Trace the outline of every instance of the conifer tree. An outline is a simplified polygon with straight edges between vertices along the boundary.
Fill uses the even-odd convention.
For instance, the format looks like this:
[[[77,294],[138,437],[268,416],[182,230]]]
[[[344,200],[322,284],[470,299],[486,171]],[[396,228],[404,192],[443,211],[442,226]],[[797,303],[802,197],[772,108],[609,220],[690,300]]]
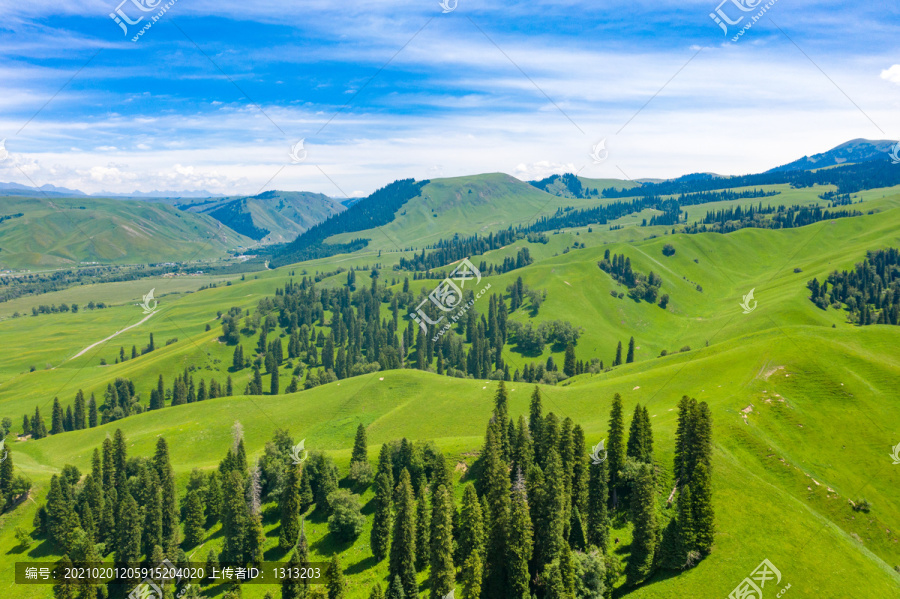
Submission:
[[[652,467],[643,463],[634,482],[631,500],[631,515],[634,526],[632,537],[631,552],[626,569],[626,576],[629,585],[635,585],[645,580],[652,574],[658,543],[657,504],[656,492]]]
[[[184,533],[185,545],[188,547],[193,547],[197,545],[202,541],[204,533],[204,516],[202,503],[198,491],[193,489],[188,492],[186,502],[184,524]]]
[[[285,551],[295,545],[300,529],[300,515],[302,506],[300,492],[300,480],[302,474],[300,465],[293,465],[289,469],[284,491],[282,492],[280,500],[281,522],[279,537],[279,547]]]
[[[162,503],[161,507],[162,517],[162,524],[163,546],[167,551],[171,551],[178,543],[178,517],[176,503],[176,491],[174,473],[170,462],[167,442],[164,437],[158,437],[154,457],[154,464],[160,483],[160,488],[162,495]]]
[[[703,554],[707,554],[711,552],[714,541],[715,526],[710,475],[707,465],[701,461],[696,467],[690,484],[691,490],[691,508],[696,539],[696,549]]]
[[[157,481],[145,491],[151,495],[146,505],[142,506],[145,512],[144,525],[142,533],[144,552],[149,555],[155,545],[163,546],[165,540],[163,536],[162,517],[162,509],[163,505],[162,492]],[[154,481],[159,480],[154,477]]]
[[[576,362],[575,353],[573,345],[570,344],[566,346],[563,371],[565,375],[570,377],[576,375]]]
[[[585,551],[587,547],[587,541],[584,523],[580,511],[576,505],[572,510],[571,515],[569,529],[569,543],[572,548],[579,551]]]
[[[510,422],[508,412],[508,394],[506,390],[504,381],[500,380],[498,386],[494,400],[495,402],[494,417],[498,423],[498,428],[501,453],[501,459],[508,464],[511,458],[511,441],[508,434]]]
[[[483,558],[485,538],[483,515],[480,501],[473,485],[467,484],[464,490],[459,518],[456,561],[463,565],[469,556],[477,554]]]
[[[649,415],[646,410],[638,403],[635,408],[630,426],[626,452],[626,456],[634,459],[640,462],[647,463],[652,463],[652,432],[650,428]]]
[[[415,569],[414,565],[416,552],[415,542],[416,538],[415,529],[415,500],[408,470],[404,469],[401,474],[400,481],[396,489],[396,511],[391,542],[389,565],[389,577],[399,576],[406,596],[417,597],[417,587]]]
[[[635,356],[635,340],[633,336],[629,339],[629,344],[626,359],[626,363],[630,363],[634,362]]]
[[[76,592],[77,582],[68,577],[62,577],[55,582],[52,590],[54,599],[76,599]],[[66,553],[56,564],[59,572],[66,572],[74,566],[68,555]]]
[[[205,513],[207,526],[211,526],[219,521],[221,515],[222,499],[221,491],[219,483],[219,474],[214,471],[209,473],[207,481],[205,496]]]
[[[430,512],[426,493],[427,487],[421,480],[418,486],[418,491],[416,503],[416,559],[415,564],[417,571],[422,571],[427,568],[430,561],[430,553],[431,549],[430,540],[431,525],[430,520],[431,513]]]
[[[345,599],[345,584],[338,556],[338,554],[334,554],[327,567],[325,572],[326,586],[328,593],[328,599]]]
[[[452,503],[452,499],[444,485],[439,485],[432,497],[432,507],[430,541],[430,565],[431,599],[442,599],[454,588],[455,576],[455,568],[453,558],[453,515],[455,511]]]
[[[682,489],[679,494],[677,502],[677,533],[679,566],[685,564],[685,559],[688,553],[697,548],[693,510],[694,503],[691,496],[690,485],[686,485]]]
[[[85,400],[83,392],[80,388],[76,395],[74,405],[75,405],[73,421],[75,431],[76,430],[81,430],[86,428],[86,423]]]
[[[484,565],[484,575],[483,592],[490,597],[501,597],[505,595],[508,577],[506,565],[507,553],[507,539],[510,505],[510,481],[506,462],[502,458],[502,434],[499,419],[494,417],[489,424],[484,453],[484,470],[482,476],[482,485],[487,509],[485,514],[486,530],[486,547]]]
[[[122,488],[116,520],[115,563],[120,564],[127,564],[137,562],[141,554],[141,516],[137,504],[127,489]]]
[[[248,519],[247,537],[245,543],[246,547],[245,552],[245,558],[247,562],[259,566],[264,559],[264,547],[266,539],[261,516],[259,512],[255,513],[250,512]]]
[[[480,599],[483,576],[483,561],[482,554],[478,553],[473,553],[466,557],[461,570],[461,578],[462,592],[461,599]]]
[[[117,489],[124,489],[127,482],[127,446],[124,434],[121,429],[116,429],[113,437],[112,446],[112,450],[113,470],[115,477],[114,483]]]
[[[381,585],[376,583],[376,585],[372,589],[369,596],[369,599],[384,599],[384,594],[382,590]]]
[[[612,504],[615,508],[618,503],[618,497],[617,490],[620,484],[619,477],[619,472],[625,464],[626,452],[624,437],[623,403],[620,395],[616,393],[613,399],[609,424],[609,437],[607,446],[609,481],[612,498]]]
[[[270,395],[277,395],[279,392],[279,371],[277,365],[272,368],[271,372],[270,391]]]
[[[35,408],[35,413],[31,420],[31,431],[32,439],[39,439],[47,437],[47,430],[45,424],[38,408]]]
[[[391,579],[385,598],[388,599],[407,599],[403,584],[399,575],[394,575]]]
[[[59,399],[55,397],[53,403],[50,434],[55,435],[64,432],[64,414],[60,404]]]
[[[612,366],[618,366],[622,364],[622,344],[620,340],[617,346],[615,359],[614,360]]]
[[[12,501],[12,492],[14,476],[13,456],[10,450],[6,447],[4,460],[0,465],[0,513],[3,510],[5,503],[3,499],[5,497],[10,504]]]
[[[539,388],[536,384],[531,397],[528,428],[531,434],[532,441],[538,457],[538,461],[543,464],[541,453],[544,449],[543,438],[543,420],[542,405]]]
[[[96,427],[98,424],[98,413],[97,409],[96,400],[93,393],[88,403],[88,415],[89,427],[92,428]]]
[[[301,505],[301,511],[304,511],[312,505],[315,500],[311,485],[309,469],[303,468],[301,475],[300,493]]]
[[[518,474],[516,483],[513,487],[510,514],[507,551],[508,587],[509,597],[517,599],[530,597],[530,589],[529,563],[532,557],[533,543],[533,535],[532,524],[525,486],[521,470]]]
[[[588,497],[587,527],[587,544],[598,547],[605,555],[608,547],[609,526],[608,511],[607,507],[609,494],[608,485],[608,472],[607,467],[608,459],[598,464],[592,463],[590,467]]]
[[[246,549],[246,542],[249,523],[249,512],[244,497],[243,479],[238,471],[232,471],[225,474],[222,490],[223,499],[222,520],[222,529],[224,538],[221,562],[242,563]]]
[[[582,515],[587,514],[588,486],[588,459],[584,432],[580,425],[575,425],[572,432],[572,457],[573,461],[572,468],[571,502],[573,508],[577,507]]]
[[[68,549],[69,538],[72,532],[80,525],[77,514],[75,513],[72,493],[65,476],[52,475],[45,508],[46,512],[46,530],[50,540],[65,551]]]
[[[374,500],[374,517],[370,540],[371,547],[376,560],[380,562],[387,556],[390,542],[390,535],[392,528],[392,515],[391,511],[392,497],[392,492],[390,478],[390,471],[377,474],[376,481],[376,494]]]
[[[281,587],[282,599],[307,599],[306,587],[300,579],[288,576],[282,579]],[[305,567],[305,561],[300,557],[298,549],[296,547],[292,552],[287,567],[291,569],[299,569]]]
[[[365,426],[361,422],[357,428],[351,459],[351,465],[354,463],[368,463],[367,444],[367,435]]]

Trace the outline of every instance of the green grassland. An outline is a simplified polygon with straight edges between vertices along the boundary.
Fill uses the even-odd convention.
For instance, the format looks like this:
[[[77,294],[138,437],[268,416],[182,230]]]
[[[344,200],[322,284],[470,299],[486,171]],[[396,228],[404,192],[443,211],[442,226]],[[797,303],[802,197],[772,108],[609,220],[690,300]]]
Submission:
[[[639,401],[650,410],[656,458],[665,473],[671,469],[676,402],[685,393],[710,404],[714,419],[714,488],[718,530],[715,551],[696,568],[673,577],[663,574],[628,595],[635,598],[724,597],[765,558],[781,569],[790,597],[899,597],[900,511],[895,494],[900,476],[888,457],[900,424],[898,326],[853,327],[839,310],[820,310],[807,299],[806,281],[858,263],[868,250],[900,245],[900,197],[895,189],[860,193],[865,202],[854,209],[879,213],[785,230],[746,229],[729,234],[666,235],[667,227],[581,228],[550,235],[547,245],[520,242],[472,259],[499,262],[526,243],[536,261],[531,266],[484,280],[501,292],[520,275],[529,286],[548,290],[547,299],[535,320],[562,319],[584,327],[576,351],[581,360],[596,356],[610,363],[617,342],[636,338],[636,361],[604,373],[579,375],[555,387],[541,386],[545,409],[581,423],[592,445],[605,437],[611,396],[622,393],[627,415]],[[167,438],[181,485],[192,468],[213,469],[229,445],[231,423],[241,420],[249,453],[258,456],[275,427],[286,427],[309,448],[330,451],[346,475],[356,424],[367,425],[372,460],[379,444],[399,437],[435,440],[453,463],[471,463],[482,442],[496,383],[404,370],[357,377],[289,395],[221,398],[134,416],[112,424],[35,441],[7,441],[19,469],[34,481],[34,497],[0,519],[0,580],[8,581],[15,560],[53,558],[52,549],[40,541],[23,553],[12,536],[16,525],[30,530],[35,509],[46,495],[50,476],[68,462],[88,471],[91,452],[118,426],[126,432],[131,455],[149,455],[159,434]],[[232,349],[218,341],[217,311],[233,306],[250,307],[292,278],[341,266],[383,263],[388,280],[393,253],[378,257],[370,245],[364,252],[266,271],[223,286],[187,294],[162,289],[159,312],[145,322],[74,360],[71,355],[144,317],[136,303],[144,291],[134,286],[107,309],[0,321],[0,416],[11,416],[18,431],[22,415],[40,405],[46,420],[54,395],[67,405],[79,388],[102,395],[107,383],[119,376],[132,378],[145,403],[160,371],[167,379],[188,366],[197,366],[194,377],[226,378]],[[498,206],[473,204],[464,184],[458,201],[436,217],[438,188],[433,182],[386,231],[414,245],[456,232],[468,234],[504,227],[547,200],[546,214],[573,201],[540,192],[530,196],[493,187]],[[350,598],[366,598],[368,585],[386,575],[386,563],[375,565],[368,547],[368,528],[352,546],[335,543],[319,514],[312,514],[308,528],[314,560],[339,552],[350,581]],[[610,296],[610,291],[626,291],[596,266],[606,249],[628,255],[635,271],[660,273],[669,308]],[[158,350],[121,364],[112,364],[120,346],[145,345],[153,331]],[[512,416],[526,412],[531,385],[509,383]],[[514,368],[551,355],[561,364],[563,354],[548,347],[541,357],[525,357],[507,348],[504,357]],[[762,198],[763,203],[812,203],[820,190],[786,190],[797,198]],[[277,518],[267,513],[268,559],[279,559]],[[49,597],[49,587],[27,586],[11,591],[15,597]],[[738,302],[753,287],[759,305],[751,314],[743,314]],[[853,512],[848,501],[864,497],[873,505],[870,513]],[[630,531],[622,528],[617,553],[626,557]],[[222,543],[214,528],[198,555]],[[233,376],[239,393],[249,374],[246,369]],[[245,597],[262,597],[265,587],[246,587]],[[346,276],[337,274],[322,285],[342,285]],[[677,248],[673,257],[661,254],[666,242]],[[414,281],[413,290],[434,285],[434,281]],[[520,309],[511,318],[524,321],[530,317]],[[588,247],[564,251],[577,241]],[[689,208],[705,215],[708,205]],[[373,246],[388,242],[373,235]]]
[[[119,264],[150,263],[217,258],[238,247],[253,245],[253,241],[227,228],[208,216],[184,212],[161,203],[93,198],[51,198],[3,197],[0,216],[22,213],[21,217],[10,219],[0,223],[0,268],[15,269],[41,269],[76,266],[82,263]]]

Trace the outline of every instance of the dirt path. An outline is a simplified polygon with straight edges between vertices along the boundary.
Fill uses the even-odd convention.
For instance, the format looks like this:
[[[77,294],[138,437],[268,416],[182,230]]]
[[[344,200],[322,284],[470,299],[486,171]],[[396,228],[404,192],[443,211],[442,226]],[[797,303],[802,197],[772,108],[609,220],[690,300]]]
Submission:
[[[116,332],[108,337],[85,348],[69,359],[71,360],[79,357],[93,348],[114,338],[120,334],[140,325],[145,322],[157,312],[153,311],[138,322]]]

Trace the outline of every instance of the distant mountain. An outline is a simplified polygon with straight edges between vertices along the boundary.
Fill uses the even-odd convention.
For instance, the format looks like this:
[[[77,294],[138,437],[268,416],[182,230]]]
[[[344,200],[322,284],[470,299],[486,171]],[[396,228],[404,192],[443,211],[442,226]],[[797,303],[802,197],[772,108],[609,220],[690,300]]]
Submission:
[[[169,199],[198,198],[214,198],[225,197],[224,194],[217,194],[204,190],[198,190],[194,191],[188,190],[170,190],[160,191],[156,190],[147,192],[143,192],[136,190],[130,193],[99,192],[91,195],[96,197],[127,198]]]
[[[285,243],[292,241],[298,236],[313,226],[346,209],[344,205],[323,194],[308,192],[277,191],[272,190],[253,196],[223,198],[176,205],[180,209],[192,212],[206,214],[238,232],[264,244]]]
[[[889,158],[892,147],[898,142],[890,140],[879,140],[855,139],[839,145],[825,152],[811,156],[807,156],[787,164],[771,169],[767,173],[817,169],[827,167],[852,163],[859,163],[885,160]]]
[[[183,212],[165,204],[115,199],[76,197],[25,197],[20,195],[4,197],[0,205],[0,228],[0,268],[26,269],[68,267],[86,263],[107,264],[139,264],[166,262],[180,262],[221,257],[228,253],[254,245],[252,240],[239,234],[206,215]]]
[[[40,196],[44,195],[57,197],[68,196],[86,196],[83,192],[53,185],[48,184],[38,187],[34,187],[12,182],[0,182],[0,195],[10,195],[12,194],[22,196]]]

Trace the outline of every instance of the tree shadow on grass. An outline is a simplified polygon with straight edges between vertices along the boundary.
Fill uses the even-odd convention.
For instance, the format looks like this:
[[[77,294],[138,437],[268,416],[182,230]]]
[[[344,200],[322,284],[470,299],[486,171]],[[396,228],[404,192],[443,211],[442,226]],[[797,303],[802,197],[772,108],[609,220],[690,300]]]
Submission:
[[[377,566],[378,562],[376,561],[375,557],[370,555],[364,559],[351,565],[347,568],[345,573],[348,575],[356,575]]]

